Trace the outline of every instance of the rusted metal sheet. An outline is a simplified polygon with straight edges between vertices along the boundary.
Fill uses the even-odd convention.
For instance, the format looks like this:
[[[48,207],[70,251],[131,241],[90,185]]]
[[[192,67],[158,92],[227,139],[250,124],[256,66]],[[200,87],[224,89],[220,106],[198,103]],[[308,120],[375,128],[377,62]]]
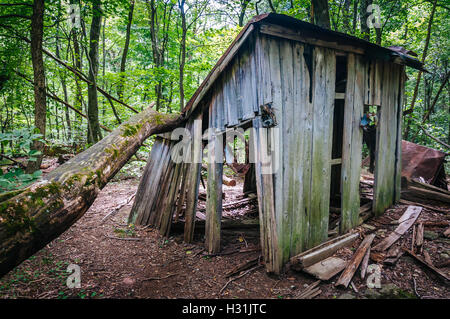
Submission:
[[[445,153],[439,151],[434,149],[403,140],[402,143],[402,175],[412,179],[422,179],[426,183],[434,185],[437,183],[441,184],[442,182],[439,176],[445,162]],[[441,187],[440,185],[435,185]]]

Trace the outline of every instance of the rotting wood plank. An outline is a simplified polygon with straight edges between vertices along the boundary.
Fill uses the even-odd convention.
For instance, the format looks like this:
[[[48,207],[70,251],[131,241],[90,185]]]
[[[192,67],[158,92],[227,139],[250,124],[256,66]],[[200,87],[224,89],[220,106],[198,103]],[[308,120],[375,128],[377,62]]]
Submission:
[[[396,202],[400,200],[401,196],[401,183],[402,173],[401,175],[402,167],[402,116],[404,100],[405,80],[406,75],[404,66],[397,66],[397,69],[399,69],[398,80],[398,84],[397,115],[397,119],[396,117],[397,125],[396,142],[397,142],[395,154],[395,190],[394,201]]]
[[[293,121],[295,112],[293,92],[294,88],[294,77],[292,43],[289,41],[279,41],[280,53],[280,59],[281,103],[280,107],[281,119],[276,119],[283,122],[280,128],[280,149],[284,148],[288,146],[289,151],[283,151],[280,160],[280,166],[281,170],[277,175],[281,179],[279,184],[281,187],[281,191],[279,195],[282,198],[277,198],[282,204],[281,214],[282,226],[281,234],[283,238],[282,243],[283,263],[287,262],[291,255],[292,247],[292,238],[293,228],[292,220],[295,213],[293,203],[295,196],[293,188],[294,186],[294,166],[295,158],[294,149],[295,137],[293,133],[294,123]]]
[[[274,199],[273,174],[269,173],[272,171],[270,159],[268,162],[268,142],[267,129],[261,128],[261,119],[258,117],[253,120],[254,144],[255,151],[254,153],[256,162],[255,164],[259,210],[260,228],[261,248],[266,268],[266,272],[273,273],[280,273],[281,267],[280,256],[278,250],[278,237],[276,225]]]
[[[292,30],[292,29],[277,25],[265,23],[260,26],[260,31],[261,33],[286,39],[297,41],[314,45],[318,47],[335,49],[343,51],[361,54],[364,54],[364,49],[349,45],[344,45],[333,42],[322,40],[312,37],[306,37],[301,34],[300,31]]]
[[[347,233],[347,234],[340,236],[328,241],[321,244],[298,255],[290,258],[290,262],[294,270],[295,269],[302,269],[310,266],[322,260],[331,256],[339,249],[343,247],[347,246],[351,244],[359,237],[359,233]]]
[[[310,140],[311,138],[307,129],[307,117],[308,109],[311,105],[307,96],[308,89],[306,81],[306,69],[303,56],[304,46],[296,42],[293,45],[293,65],[294,79],[293,98],[294,102],[292,115],[293,121],[292,135],[290,151],[290,164],[292,168],[292,175],[290,176],[293,184],[292,193],[292,218],[291,245],[290,256],[294,256],[303,251],[306,245],[307,236],[308,232],[307,227],[307,203],[308,197],[304,197],[305,188],[309,190],[309,176],[306,170],[310,168],[309,159],[305,158],[305,153],[310,155],[310,149],[306,150],[309,145],[306,140]]]
[[[191,170],[188,176],[189,179],[187,183],[187,192],[185,216],[185,220],[184,241],[187,243],[191,243],[193,239],[195,224],[195,213],[197,206],[202,160],[202,123],[203,113],[199,113],[195,118],[192,131],[194,139],[192,144],[192,163],[187,165],[190,165]]]
[[[392,133],[392,123],[393,117],[397,114],[393,106],[391,94],[391,90],[393,74],[390,63],[384,63],[383,74],[382,100],[377,130],[376,157],[376,163],[374,177],[374,200],[373,209],[376,216],[382,214],[387,208],[393,204],[394,196],[394,189],[395,177],[394,173],[395,159],[395,143],[391,140],[396,137],[397,129]]]
[[[335,285],[336,287],[342,286],[346,288],[349,284],[353,277],[357,269],[364,257],[372,242],[375,237],[375,234],[368,234],[364,239],[352,257],[346,268],[342,273]]]
[[[155,180],[150,177],[153,171],[153,167],[159,163],[160,163],[159,158],[161,155],[162,143],[161,139],[156,138],[151,151],[145,168],[140,180],[138,189],[136,193],[136,197],[129,215],[128,223],[134,224],[143,206],[142,203],[143,199],[147,196],[146,191],[151,183]]]
[[[373,251],[385,251],[393,244],[412,226],[419,216],[422,210],[422,207],[416,206],[409,206],[405,212],[398,221],[399,225],[391,234],[373,248]]]
[[[340,232],[344,233],[357,226],[359,217],[360,205],[359,183],[361,170],[362,136],[362,130],[360,126],[360,119],[362,118],[364,105],[364,63],[361,57],[350,54],[348,56],[348,72],[344,117],[343,146],[342,153],[341,187],[342,198],[341,209]]]
[[[314,61],[313,66],[314,77],[313,92],[313,133],[311,191],[311,209],[309,219],[309,226],[310,230],[308,244],[308,248],[315,246],[326,240],[328,236],[328,228],[331,168],[329,162],[331,158],[333,123],[333,114],[335,89],[336,60],[334,51],[319,47],[314,47],[313,56]]]
[[[207,197],[207,214],[205,234],[205,247],[209,253],[217,253],[220,251],[221,231],[222,205],[222,186],[223,164],[223,146],[217,132],[210,130],[209,133],[208,156],[208,174]]]

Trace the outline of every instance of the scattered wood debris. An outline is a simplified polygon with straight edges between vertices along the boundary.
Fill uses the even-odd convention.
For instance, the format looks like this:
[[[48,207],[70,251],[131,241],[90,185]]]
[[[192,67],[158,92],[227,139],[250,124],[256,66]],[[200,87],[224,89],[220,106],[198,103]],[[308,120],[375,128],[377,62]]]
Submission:
[[[355,253],[347,266],[334,286],[340,287],[338,286],[348,287],[349,284],[353,277],[353,276],[365,255],[375,237],[375,234],[370,234],[365,237],[363,241]]]
[[[311,299],[319,295],[322,291],[317,287],[320,283],[321,281],[319,280],[309,285],[306,289],[296,296],[296,298],[301,299]]]
[[[340,258],[334,257],[329,257],[317,263],[303,269],[303,271],[317,278],[318,279],[326,281],[330,279],[342,271],[346,267],[347,263],[346,261]]]
[[[417,219],[422,210],[422,207],[416,206],[409,206],[405,212],[398,221],[399,225],[392,233],[372,249],[378,251],[385,251],[401,237],[414,223]]]
[[[340,236],[321,244],[313,248],[293,257],[290,259],[291,267],[295,270],[301,270],[323,260],[328,257],[332,255],[339,249],[346,246],[352,244],[354,240],[359,237],[359,233],[350,233]]]
[[[441,279],[448,285],[450,284],[450,278],[443,272],[427,262],[419,256],[418,256],[411,251],[403,248],[403,250],[411,256],[429,269],[431,270]]]

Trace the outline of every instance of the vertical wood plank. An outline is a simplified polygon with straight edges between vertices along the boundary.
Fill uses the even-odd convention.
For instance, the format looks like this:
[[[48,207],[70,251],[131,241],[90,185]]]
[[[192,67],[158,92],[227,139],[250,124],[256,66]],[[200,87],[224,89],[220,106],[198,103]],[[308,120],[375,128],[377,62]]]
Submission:
[[[340,231],[343,234],[358,225],[360,203],[359,184],[361,169],[362,143],[362,130],[360,127],[360,120],[363,114],[364,106],[364,83],[368,82],[365,76],[365,64],[361,56],[357,56],[353,54],[348,54],[348,69],[347,86],[345,100],[343,143],[342,166],[341,174],[342,196]]]
[[[331,154],[335,89],[336,62],[334,50],[318,47],[314,47],[314,64],[313,69],[314,75],[313,102],[314,106],[313,113],[313,135],[312,158],[311,197],[310,232],[309,236],[308,249],[325,241],[328,237],[329,204],[330,196],[330,188],[331,166],[330,167]]]
[[[217,133],[210,129],[209,134],[208,155],[208,177],[206,210],[207,216],[206,215],[205,236],[206,236],[205,247],[209,253],[218,253],[220,250],[221,226],[222,208],[222,195],[223,161],[223,145],[217,135]]]
[[[193,125],[192,131],[193,143],[191,143],[192,147],[192,163],[186,165],[189,165],[190,171],[188,175],[186,201],[185,221],[184,236],[184,241],[188,243],[192,243],[195,226],[195,217],[197,205],[199,188],[202,158],[202,123],[203,113],[199,113],[195,118]]]
[[[133,205],[129,216],[128,223],[135,224],[137,219],[143,212],[145,205],[144,203],[147,195],[147,191],[151,186],[154,181],[154,167],[160,162],[159,160],[162,154],[162,147],[160,138],[156,138],[151,151],[143,174],[141,177],[140,181]]]
[[[381,107],[378,126],[377,139],[376,163],[374,177],[374,198],[373,211],[377,216],[383,213],[388,207],[392,205],[394,201],[395,181],[395,155],[397,144],[397,131],[398,133],[397,121],[398,115],[396,111],[397,98],[394,91],[399,87],[395,85],[396,77],[396,73],[392,71],[392,65],[388,63],[384,63],[383,72],[383,81]]]
[[[404,95],[406,75],[404,66],[398,66],[398,77],[399,87],[398,92],[397,115],[397,136],[396,134],[397,142],[396,148],[395,169],[395,201],[400,200],[401,192],[401,182],[402,160],[402,110],[404,102]]]

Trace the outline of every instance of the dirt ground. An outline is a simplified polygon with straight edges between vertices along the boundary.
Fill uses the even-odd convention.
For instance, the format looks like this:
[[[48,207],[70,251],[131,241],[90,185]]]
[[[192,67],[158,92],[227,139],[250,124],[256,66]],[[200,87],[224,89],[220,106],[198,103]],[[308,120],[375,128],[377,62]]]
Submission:
[[[133,201],[132,196],[137,189],[139,180],[135,178],[117,179],[106,186],[88,211],[70,228],[58,238],[0,279],[0,298],[158,298],[264,298],[287,299],[296,298],[307,286],[316,281],[312,276],[288,269],[280,276],[267,276],[263,266],[230,283],[225,274],[239,264],[258,257],[259,239],[257,229],[239,232],[225,232],[223,240],[223,255],[207,256],[203,249],[203,237],[201,233],[195,236],[195,244],[183,244],[181,232],[175,233],[169,238],[162,238],[155,229],[127,226],[127,218]],[[358,271],[353,278],[354,288],[340,289],[334,287],[337,276],[319,285],[321,292],[316,299],[394,298],[450,298],[449,287],[432,273],[407,255],[403,255],[394,266],[382,265],[381,278],[382,289],[368,289],[365,280],[361,280]],[[428,251],[434,264],[450,258],[450,239],[443,237],[445,226],[426,226],[424,249]],[[397,205],[378,218],[369,220],[357,229],[364,234],[376,231],[375,244],[397,227],[390,222],[398,219],[406,209],[407,205]],[[69,264],[77,264],[81,270],[81,288],[67,288],[66,281],[69,274],[66,270]],[[423,209],[418,222],[449,221],[450,215]],[[239,198],[241,183],[234,187],[225,187],[226,194],[225,203]],[[361,242],[361,238],[352,245],[337,252],[339,256],[349,260]],[[412,228],[395,244],[410,248]],[[241,207],[235,212],[227,212],[232,215],[242,215],[253,207]],[[450,268],[439,268],[448,274]],[[112,212],[116,212],[107,219],[103,218]],[[246,218],[257,218],[257,216],[246,216]],[[205,205],[200,201],[199,206]]]

